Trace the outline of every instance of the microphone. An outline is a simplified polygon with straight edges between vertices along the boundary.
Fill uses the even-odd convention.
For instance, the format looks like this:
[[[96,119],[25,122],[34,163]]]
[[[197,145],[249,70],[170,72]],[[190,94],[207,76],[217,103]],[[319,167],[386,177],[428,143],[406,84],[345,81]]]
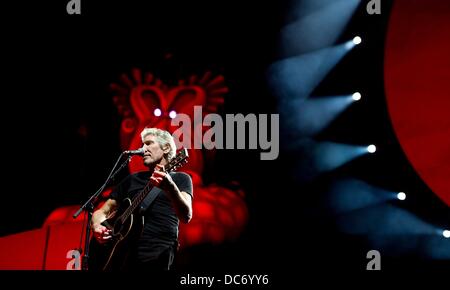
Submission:
[[[122,153],[128,155],[130,156],[137,155],[143,156],[144,154],[144,149],[142,148],[140,148],[136,150],[127,150]]]

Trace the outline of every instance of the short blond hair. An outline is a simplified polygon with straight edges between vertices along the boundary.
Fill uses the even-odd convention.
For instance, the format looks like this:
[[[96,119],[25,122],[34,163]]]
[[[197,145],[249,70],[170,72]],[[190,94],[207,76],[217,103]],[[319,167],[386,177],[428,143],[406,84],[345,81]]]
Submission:
[[[168,153],[167,154],[166,159],[169,160],[175,156],[176,152],[176,145],[174,139],[171,134],[167,131],[156,128],[145,128],[141,133],[141,139],[144,143],[144,139],[147,135],[151,135],[156,137],[156,140],[159,144],[162,149],[163,147],[164,146],[169,145],[170,149]]]

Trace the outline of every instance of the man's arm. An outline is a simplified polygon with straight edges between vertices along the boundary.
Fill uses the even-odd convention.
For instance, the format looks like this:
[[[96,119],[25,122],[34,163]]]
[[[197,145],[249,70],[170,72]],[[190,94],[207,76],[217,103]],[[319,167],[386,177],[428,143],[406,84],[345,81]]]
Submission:
[[[158,164],[155,170],[150,178],[152,185],[156,186],[164,190],[171,200],[178,218],[184,223],[188,223],[192,217],[192,199],[191,195],[184,191],[180,191],[178,187],[169,174],[159,170],[163,167]]]
[[[183,191],[180,191],[175,183],[173,183],[174,188],[172,190],[166,191],[169,197],[174,205],[175,210],[180,220],[185,223],[189,223],[192,217],[192,199],[191,195]]]
[[[96,238],[98,242],[103,243],[111,238],[111,231],[102,225],[101,224],[109,215],[117,209],[117,204],[116,200],[108,199],[103,205],[103,206],[94,212],[92,218],[91,225],[92,223],[93,233],[94,237]]]

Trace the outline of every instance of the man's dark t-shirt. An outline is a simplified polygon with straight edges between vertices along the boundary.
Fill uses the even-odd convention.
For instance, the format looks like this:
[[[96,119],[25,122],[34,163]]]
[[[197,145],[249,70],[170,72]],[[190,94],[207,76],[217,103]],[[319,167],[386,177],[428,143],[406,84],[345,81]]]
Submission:
[[[144,228],[141,236],[137,243],[137,247],[134,252],[138,262],[143,263],[157,259],[160,254],[170,248],[173,249],[176,247],[178,239],[178,228],[179,222],[171,201],[165,192],[161,190],[157,196],[144,213]],[[131,198],[142,191],[149,181],[151,174],[148,170],[127,176],[115,189],[109,197],[120,202],[126,198]],[[193,196],[192,181],[188,174],[180,172],[169,173],[181,192],[183,191]]]

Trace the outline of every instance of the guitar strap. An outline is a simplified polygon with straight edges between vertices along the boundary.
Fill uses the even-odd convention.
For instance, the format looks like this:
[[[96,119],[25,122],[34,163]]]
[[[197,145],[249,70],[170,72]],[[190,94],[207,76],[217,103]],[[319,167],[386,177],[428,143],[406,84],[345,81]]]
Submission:
[[[142,202],[140,206],[139,213],[139,214],[143,215],[144,213],[155,199],[159,194],[162,190],[161,189],[157,187],[153,187],[146,197]],[[172,173],[168,173],[171,174],[172,176]]]
[[[157,187],[153,187],[146,197],[142,202],[140,206],[139,213],[139,214],[143,215],[144,213],[155,199],[159,194],[162,190],[161,189]]]

